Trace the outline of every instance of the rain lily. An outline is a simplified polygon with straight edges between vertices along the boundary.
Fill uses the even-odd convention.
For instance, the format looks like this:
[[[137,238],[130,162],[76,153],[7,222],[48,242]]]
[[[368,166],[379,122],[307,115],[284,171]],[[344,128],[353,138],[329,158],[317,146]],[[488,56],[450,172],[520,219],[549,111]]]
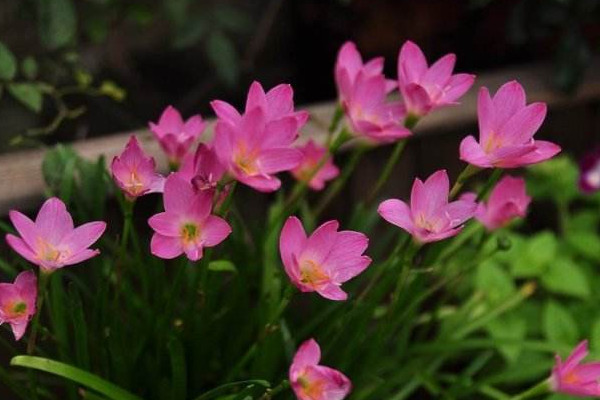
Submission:
[[[191,182],[197,190],[214,190],[219,182],[223,177],[225,173],[225,169],[218,160],[214,149],[203,143],[200,143],[194,155],[190,154],[185,157],[178,174]]]
[[[32,271],[24,271],[19,274],[13,283],[0,283],[0,324],[7,323],[11,326],[16,341],[20,340],[24,334],[31,317],[36,313],[37,285],[37,279],[35,275]]]
[[[34,222],[22,213],[14,210],[10,211],[9,218],[21,237],[10,234],[6,235],[6,241],[15,251],[30,262],[39,266],[45,271],[50,272],[58,268],[79,263],[99,254],[99,250],[87,248],[99,239],[106,227],[106,223],[100,221],[90,222],[74,228],[73,220],[64,203],[59,198],[50,198],[42,206]]]
[[[302,344],[296,353],[289,371],[289,381],[294,392],[299,400],[342,400],[351,392],[351,382],[345,375],[338,371],[329,367],[319,365],[321,354],[319,344],[313,339],[309,339]]]
[[[410,206],[401,200],[395,199],[386,200],[379,205],[378,212],[385,220],[403,229],[412,235],[417,242],[422,243],[435,242],[458,234],[462,228],[462,224],[473,216],[477,207],[476,203],[470,199],[462,199],[448,203],[449,187],[449,179],[445,170],[441,170],[434,173],[424,182],[417,178],[414,182],[411,194]]]
[[[595,397],[600,396],[600,362],[593,362],[584,364],[580,364],[583,359],[588,355],[588,342],[583,340],[563,363],[560,357],[556,355],[556,362],[550,378],[551,389],[555,392],[573,396],[591,396]]]
[[[592,193],[600,190],[600,148],[585,155],[580,163],[580,167],[579,186],[581,191],[585,193]]]
[[[114,158],[111,164],[111,171],[114,180],[124,193],[130,199],[134,199],[145,194],[156,192],[162,192],[164,185],[164,177],[157,173],[154,159],[146,155],[140,147],[136,136],[132,135],[123,152]]]
[[[476,76],[469,74],[452,74],[456,59],[455,54],[447,54],[428,67],[427,61],[421,49],[414,42],[408,41],[401,48],[398,59],[398,85],[405,103],[409,115],[420,117],[440,107],[458,104],[457,101],[472,85]]]
[[[316,144],[313,140],[309,140],[304,146],[298,148],[302,153],[303,156],[300,164],[295,168],[291,172],[294,177],[300,181],[305,182],[310,179],[308,186],[314,190],[321,190],[324,188],[326,181],[333,179],[339,174],[339,169],[333,164],[333,160],[328,156],[326,148]],[[315,170],[323,161],[324,157],[328,158],[315,174]]]
[[[225,167],[229,174],[237,180],[259,191],[266,192],[276,191],[282,183],[273,175],[279,172],[291,170],[298,166],[302,159],[302,152],[292,147],[293,142],[297,139],[299,127],[306,122],[305,114],[291,112],[294,105],[286,100],[290,97],[280,94],[268,102],[269,95],[274,89],[265,95],[259,84],[255,83],[251,88],[245,113],[241,115],[225,102],[211,102],[213,107],[218,116],[213,145],[220,163]]]
[[[505,176],[493,189],[487,202],[487,204],[483,202],[479,203],[476,211],[474,217],[479,221],[490,231],[503,227],[516,217],[525,217],[531,197],[527,196],[525,182],[523,178]],[[462,200],[467,199],[475,200],[475,194],[468,194],[461,197]]]
[[[186,121],[183,120],[181,114],[173,106],[168,106],[163,112],[157,124],[149,122],[149,127],[173,166],[178,166],[184,157],[189,151],[192,144],[201,135],[204,130],[206,125],[201,116],[197,115],[192,116]]]
[[[351,231],[338,231],[339,223],[335,221],[326,222],[314,231],[308,238],[301,223],[297,217],[289,217],[282,230],[280,238],[280,252],[285,270],[292,283],[303,292],[311,292],[315,291],[325,298],[333,300],[347,300],[347,293],[340,288],[341,284],[360,274],[371,263],[371,259],[363,254],[368,245],[368,238],[362,233]]]
[[[212,202],[212,191],[196,191],[191,182],[177,173],[173,173],[167,178],[163,196],[165,211],[152,216],[148,221],[151,228],[155,231],[151,240],[151,252],[158,257],[166,259],[172,259],[184,253],[191,261],[196,261],[203,257],[203,248],[216,246],[224,240],[231,232],[229,224],[221,218],[211,214]]]
[[[526,96],[523,88],[517,81],[512,81],[503,85],[492,98],[487,88],[480,88],[478,102],[479,142],[472,136],[467,136],[460,144],[460,158],[465,161],[477,167],[486,168],[498,167],[503,168],[515,168],[540,162],[549,159],[561,151],[560,147],[550,142],[533,140],[533,136],[542,124],[546,114],[546,104],[539,102],[526,105]]]

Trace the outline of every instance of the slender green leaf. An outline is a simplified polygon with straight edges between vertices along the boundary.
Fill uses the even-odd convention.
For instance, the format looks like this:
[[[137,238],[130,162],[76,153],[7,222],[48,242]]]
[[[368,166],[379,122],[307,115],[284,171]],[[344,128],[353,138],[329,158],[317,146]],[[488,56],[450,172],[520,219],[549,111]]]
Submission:
[[[37,84],[31,83],[8,83],[7,88],[8,92],[17,100],[25,106],[33,111],[37,113],[41,111],[42,105],[43,95],[40,89]]]
[[[13,54],[7,46],[0,42],[0,80],[10,80],[14,78],[16,71],[17,67],[15,58]]]
[[[186,398],[187,378],[186,363],[183,345],[177,337],[172,337],[169,341],[167,345],[171,360],[172,378],[172,387],[170,399],[177,400],[185,400]]]
[[[265,388],[269,388],[271,384],[267,381],[263,380],[247,380],[245,381],[241,381],[233,382],[222,385],[207,392],[200,396],[195,398],[194,400],[207,400],[212,399],[231,391],[234,389],[242,386],[259,385]]]
[[[231,261],[227,260],[216,260],[209,263],[208,268],[210,271],[219,272],[232,272],[236,273],[237,272],[237,268],[235,266]]]
[[[142,399],[121,388],[93,374],[70,365],[49,359],[40,357],[26,356],[16,356],[11,359],[10,364],[13,366],[18,366],[38,370],[62,377],[94,390],[110,399],[117,400],[140,400]]]

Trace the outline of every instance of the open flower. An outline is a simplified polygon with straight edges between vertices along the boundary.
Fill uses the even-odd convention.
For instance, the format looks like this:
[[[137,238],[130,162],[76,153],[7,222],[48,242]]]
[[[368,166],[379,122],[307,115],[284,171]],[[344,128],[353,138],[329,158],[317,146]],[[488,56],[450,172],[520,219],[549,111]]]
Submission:
[[[364,234],[353,231],[338,231],[339,223],[335,221],[330,221],[323,224],[312,233],[308,239],[299,218],[289,217],[282,230],[280,238],[280,252],[285,270],[292,283],[303,292],[311,292],[315,291],[325,298],[333,300],[347,300],[347,293],[340,288],[341,284],[353,278],[366,269],[372,260],[363,254],[368,245],[368,239]]]
[[[313,140],[309,140],[304,146],[298,148],[302,153],[303,157],[300,164],[290,172],[298,180],[304,182],[310,179],[308,186],[314,190],[321,190],[324,188],[326,181],[330,180],[338,176],[339,170],[333,163],[332,159],[328,158],[315,174],[315,170],[322,161],[324,157],[328,157],[326,148],[316,144]]]
[[[149,126],[155,137],[166,154],[171,164],[178,166],[184,157],[189,151],[192,144],[201,135],[205,128],[205,123],[200,115],[194,115],[184,122],[180,113],[173,106],[168,106],[163,112],[157,124],[150,122]]]
[[[487,88],[481,87],[478,98],[479,143],[473,136],[467,136],[460,144],[460,159],[478,167],[485,168],[499,167],[504,168],[515,168],[547,160],[561,151],[560,147],[550,142],[533,140],[533,137],[541,125],[546,115],[546,104],[539,102],[526,105],[526,96],[523,88],[517,81],[512,81],[503,85],[492,98]]]
[[[469,199],[462,199],[448,203],[449,187],[449,179],[445,170],[440,170],[431,175],[424,183],[420,179],[416,178],[412,188],[410,206],[398,199],[390,199],[381,203],[378,208],[379,214],[387,221],[403,229],[412,235],[417,242],[424,243],[438,241],[458,234],[462,228],[463,223],[472,217],[477,207],[476,203]]]
[[[347,41],[339,50],[334,71],[336,84],[340,101],[344,108],[352,95],[357,78],[361,72],[366,78],[375,77],[380,77],[384,78],[385,93],[387,94],[396,88],[397,84],[394,80],[388,80],[383,77],[384,57],[376,57],[364,64],[362,58],[353,42]]]
[[[184,253],[191,261],[196,261],[203,257],[203,248],[216,246],[224,240],[231,232],[231,228],[225,220],[215,215],[211,215],[212,201],[212,191],[196,191],[190,182],[177,173],[172,173],[166,180],[163,198],[165,211],[152,216],[148,221],[151,228],[155,231],[151,240],[151,252],[158,257],[166,259],[172,259]]]
[[[494,188],[491,193],[487,203],[483,202],[479,203],[476,211],[474,217],[479,221],[490,231],[503,227],[516,217],[525,217],[531,198],[527,195],[524,178],[505,176],[500,181]],[[461,199],[475,199],[475,194],[470,194],[461,197]]]
[[[440,107],[457,104],[457,100],[472,86],[475,76],[470,74],[452,74],[456,59],[455,54],[447,54],[428,67],[427,61],[421,49],[413,42],[407,40],[401,48],[398,59],[398,85],[407,108],[407,112],[414,116],[420,117]]]
[[[579,187],[582,192],[587,193],[592,193],[600,190],[600,147],[587,154],[583,158],[580,163]]]
[[[157,173],[154,159],[146,155],[140,147],[136,136],[132,135],[124,150],[119,156],[115,156],[111,164],[111,171],[114,180],[128,198],[133,199],[146,194],[156,192],[162,192],[164,185],[164,177]]]
[[[559,393],[574,396],[591,396],[596,397],[600,396],[600,362],[596,362],[581,364],[581,362],[588,354],[588,345],[587,341],[582,341],[573,351],[563,364],[560,356],[556,355],[556,362],[550,378],[550,383],[553,391]]]
[[[279,172],[293,170],[301,161],[303,154],[292,146],[298,135],[298,122],[296,116],[287,116],[270,122],[263,107],[255,107],[243,114],[235,124],[226,119],[218,119],[215,129],[214,148],[220,162],[235,179],[259,191],[268,192],[277,190],[281,184],[280,180],[273,175]]]
[[[66,266],[80,263],[99,254],[99,250],[87,248],[99,239],[106,227],[106,223],[100,221],[90,222],[74,228],[72,217],[68,212],[64,203],[59,199],[54,197],[47,200],[42,206],[34,222],[22,213],[14,210],[10,211],[9,218],[21,237],[10,234],[6,235],[6,241],[13,249],[23,257],[46,271],[51,271]]]
[[[297,131],[307,122],[309,115],[307,111],[294,111],[293,90],[290,84],[280,84],[265,93],[262,85],[255,80],[251,85],[248,93],[244,113],[248,113],[255,108],[260,108],[266,121],[270,122],[286,118],[292,118],[296,123],[295,130]],[[219,120],[225,121],[234,126],[238,124],[242,121],[242,116],[232,105],[220,100],[211,101],[211,105]]]
[[[7,323],[11,326],[16,341],[20,340],[24,334],[31,317],[36,313],[37,285],[37,279],[35,275],[32,271],[24,271],[19,274],[13,283],[0,283],[0,324]]]
[[[189,154],[185,157],[181,167],[178,171],[178,174],[191,182],[196,189],[201,191],[206,190],[214,190],[219,182],[223,177],[225,173],[225,168],[221,165],[213,148],[200,142],[194,155]]]
[[[319,365],[321,354],[318,343],[313,339],[309,339],[302,344],[296,353],[289,371],[289,381],[294,392],[299,400],[342,400],[351,392],[351,381],[341,372],[326,366]]]

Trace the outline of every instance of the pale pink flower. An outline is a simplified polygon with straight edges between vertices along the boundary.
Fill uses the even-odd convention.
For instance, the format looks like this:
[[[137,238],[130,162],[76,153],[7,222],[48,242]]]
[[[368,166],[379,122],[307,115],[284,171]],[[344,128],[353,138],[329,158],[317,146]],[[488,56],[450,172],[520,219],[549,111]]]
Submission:
[[[290,172],[299,181],[305,182],[312,176],[308,185],[312,190],[322,190],[325,186],[326,182],[338,176],[339,170],[334,164],[330,156],[315,174],[314,171],[322,161],[324,157],[327,157],[327,149],[317,144],[311,139],[303,146],[298,148],[302,153],[303,157],[301,163]]]
[[[527,209],[531,201],[531,197],[527,196],[524,178],[505,176],[493,189],[487,202],[480,202],[475,213],[474,217],[486,227],[490,231],[506,226],[512,219],[519,217],[526,217]],[[464,200],[475,200],[475,194],[466,194],[460,197]]]
[[[191,261],[196,261],[202,258],[204,247],[214,247],[223,241],[231,232],[231,228],[225,220],[215,215],[211,215],[212,203],[212,191],[196,191],[190,182],[177,173],[172,173],[166,180],[163,198],[165,211],[152,216],[148,221],[151,228],[155,231],[151,240],[151,252],[158,257],[166,259],[172,259],[184,253]]]
[[[477,207],[475,201],[462,199],[448,203],[449,187],[449,179],[445,170],[440,170],[431,175],[424,183],[418,177],[414,182],[411,194],[410,206],[398,199],[390,199],[381,203],[378,208],[379,214],[387,221],[403,229],[412,235],[417,242],[424,243],[438,241],[455,235],[459,233],[465,221],[472,217]]]
[[[297,131],[302,128],[308,120],[309,114],[305,111],[294,111],[293,90],[290,84],[280,84],[265,93],[262,86],[259,82],[255,81],[250,86],[246,102],[244,114],[246,114],[257,108],[261,108],[265,121],[270,122],[286,118],[293,118],[296,122],[295,130]],[[238,125],[242,120],[242,116],[232,105],[220,100],[211,101],[211,105],[219,120],[225,121],[234,126]]]
[[[478,167],[485,168],[499,167],[504,168],[515,168],[544,161],[559,153],[562,148],[550,142],[534,140],[533,137],[543,122],[546,114],[546,104],[539,102],[526,105],[526,95],[522,86],[517,81],[512,81],[503,85],[492,98],[487,88],[483,87],[479,90],[478,105],[479,142],[472,136],[467,136],[460,144],[460,159]]]
[[[282,230],[280,238],[280,254],[287,274],[294,285],[303,292],[311,292],[315,291],[325,298],[333,300],[347,300],[347,293],[340,288],[341,284],[353,278],[366,269],[372,260],[363,254],[368,245],[368,238],[362,233],[351,231],[338,231],[339,223],[335,221],[330,221],[323,224],[307,237],[301,222],[297,217],[289,217]]]
[[[594,362],[583,364],[580,363],[588,354],[588,342],[583,340],[563,363],[559,355],[556,356],[556,361],[550,379],[551,388],[555,392],[573,396],[585,397],[590,396],[596,397],[600,396],[600,362]]]
[[[334,72],[336,84],[340,101],[345,108],[346,104],[353,95],[355,83],[359,73],[362,73],[367,79],[371,77],[380,77],[384,78],[384,85],[386,94],[394,90],[398,86],[395,81],[385,79],[383,75],[384,61],[384,57],[377,57],[370,60],[366,63],[363,63],[362,57],[353,42],[347,41],[340,49],[338,54]]]
[[[22,213],[14,210],[10,211],[9,218],[21,237],[10,234],[6,235],[6,241],[16,252],[29,261],[46,271],[51,271],[66,266],[80,263],[99,254],[99,250],[87,248],[99,239],[106,228],[106,223],[101,221],[89,222],[75,228],[71,216],[67,210],[65,205],[59,198],[49,198],[42,206],[34,222]]]
[[[342,400],[349,394],[352,388],[351,382],[344,374],[339,371],[326,366],[319,365],[321,354],[319,344],[313,339],[309,339],[301,345],[295,355],[289,371],[289,381],[294,392],[299,400]]]
[[[456,59],[455,54],[448,54],[442,57],[429,67],[426,59],[420,48],[413,42],[407,40],[401,48],[398,59],[398,85],[405,103],[408,113],[418,117],[423,116],[436,109],[444,106],[458,104],[457,101],[463,94],[467,92],[474,82],[475,76],[470,74],[452,74]]]
[[[206,127],[205,123],[200,115],[195,115],[184,121],[178,110],[169,105],[163,112],[157,124],[150,122],[149,126],[155,137],[168,158],[170,163],[174,165],[179,165],[183,158],[189,151],[194,141],[198,139]]]
[[[128,198],[133,199],[146,194],[163,191],[164,183],[164,177],[157,173],[154,158],[146,155],[140,147],[136,136],[132,135],[125,148],[119,156],[115,156],[111,164],[111,172],[114,180]]]
[[[596,191],[600,190],[600,148],[597,148],[586,154],[582,159],[580,163],[579,188],[582,192],[587,194],[596,192]]]
[[[20,340],[24,334],[31,317],[36,313],[37,285],[37,279],[35,275],[32,271],[24,271],[19,274],[13,283],[0,283],[0,324],[7,323],[11,326],[16,341]]]
[[[298,130],[302,119],[293,113],[282,114],[273,110],[276,105],[257,105],[249,109],[242,115],[237,114],[237,118],[222,117],[225,103],[221,102],[216,106],[214,101],[212,104],[219,117],[215,129],[214,148],[220,162],[235,179],[259,191],[268,192],[277,190],[281,184],[280,180],[273,175],[277,173],[294,169],[301,161],[303,154],[292,146],[298,135]]]
[[[195,153],[187,155],[177,173],[182,177],[190,181],[197,190],[214,190],[225,174],[225,168],[221,165],[213,148],[200,142]]]

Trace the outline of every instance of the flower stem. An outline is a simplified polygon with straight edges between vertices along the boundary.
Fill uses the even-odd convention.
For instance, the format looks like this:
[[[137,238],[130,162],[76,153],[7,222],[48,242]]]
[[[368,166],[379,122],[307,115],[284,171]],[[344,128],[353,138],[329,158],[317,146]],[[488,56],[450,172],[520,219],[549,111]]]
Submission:
[[[33,320],[32,326],[32,330],[27,343],[27,354],[30,355],[34,352],[36,343],[37,335],[39,330],[40,322],[40,317],[42,309],[44,304],[45,294],[47,286],[51,273],[41,269],[39,277],[38,288],[37,302],[36,313]]]
[[[547,379],[519,394],[510,398],[510,400],[523,400],[547,394],[551,392],[551,384],[549,379]]]
[[[371,190],[369,195],[366,200],[366,204],[369,205],[376,199],[377,195],[383,186],[388,180],[394,168],[398,162],[403,151],[406,145],[407,139],[398,142],[394,148],[393,151],[380,176],[376,183]]]
[[[261,396],[260,400],[270,400],[275,396],[280,393],[290,388],[290,382],[287,380],[283,380],[279,385],[271,389],[267,389],[266,393]]]
[[[494,187],[501,177],[503,172],[503,169],[495,168],[497,169],[494,169],[491,175],[485,185],[480,191],[477,196],[477,201],[479,201],[483,200],[486,196],[492,189]]]
[[[451,190],[449,197],[451,199],[455,198],[460,191],[467,180],[478,173],[481,169],[470,164],[464,168],[464,169],[459,176]]]

